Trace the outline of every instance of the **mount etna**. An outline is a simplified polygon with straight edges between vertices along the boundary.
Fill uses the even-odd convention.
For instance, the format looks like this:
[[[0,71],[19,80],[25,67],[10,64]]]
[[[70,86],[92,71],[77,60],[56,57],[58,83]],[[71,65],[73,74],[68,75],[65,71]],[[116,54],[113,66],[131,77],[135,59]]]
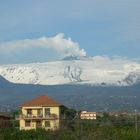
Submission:
[[[140,64],[136,62],[125,59],[103,57],[97,56],[92,58],[86,57],[81,58],[73,57],[67,57],[62,60],[58,61],[49,62],[43,63],[23,64],[7,65],[0,65],[0,110],[11,110],[17,108],[21,103],[25,101],[33,98],[37,96],[46,94],[56,99],[65,105],[79,110],[109,111],[122,110],[130,110],[132,111],[136,109],[140,111]]]

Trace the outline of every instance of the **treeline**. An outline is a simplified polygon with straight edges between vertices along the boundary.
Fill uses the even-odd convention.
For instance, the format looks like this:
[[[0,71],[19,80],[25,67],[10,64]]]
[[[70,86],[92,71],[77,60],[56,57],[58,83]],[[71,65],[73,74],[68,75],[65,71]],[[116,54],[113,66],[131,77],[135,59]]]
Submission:
[[[61,126],[60,130],[54,131],[46,131],[42,129],[26,131],[23,130],[21,131],[13,125],[14,126],[10,128],[0,129],[0,140],[140,140],[140,130],[136,131],[135,126],[135,122],[131,121],[118,120],[112,121],[114,120],[94,120],[96,121],[90,120],[92,121],[86,120],[82,120],[76,119],[78,120],[65,120],[61,121]]]

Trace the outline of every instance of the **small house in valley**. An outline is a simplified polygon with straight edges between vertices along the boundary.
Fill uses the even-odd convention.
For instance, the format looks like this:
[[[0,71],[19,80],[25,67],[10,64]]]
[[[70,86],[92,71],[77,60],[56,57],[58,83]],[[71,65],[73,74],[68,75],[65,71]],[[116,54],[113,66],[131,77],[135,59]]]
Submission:
[[[11,119],[10,115],[4,113],[0,113],[0,128],[6,128],[10,127],[10,121]]]
[[[80,114],[80,119],[85,119],[92,120],[96,120],[97,114],[96,112],[92,112],[82,111]]]

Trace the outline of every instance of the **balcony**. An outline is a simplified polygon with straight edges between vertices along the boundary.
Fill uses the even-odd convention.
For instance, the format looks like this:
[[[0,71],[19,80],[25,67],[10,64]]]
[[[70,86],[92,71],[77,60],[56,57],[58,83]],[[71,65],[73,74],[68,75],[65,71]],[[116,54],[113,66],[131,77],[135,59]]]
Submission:
[[[54,114],[44,115],[45,116],[41,115],[33,115],[29,114],[25,115],[26,114],[22,114],[18,116],[16,116],[16,120],[22,120],[20,119],[31,120],[53,120],[58,119],[58,115]]]

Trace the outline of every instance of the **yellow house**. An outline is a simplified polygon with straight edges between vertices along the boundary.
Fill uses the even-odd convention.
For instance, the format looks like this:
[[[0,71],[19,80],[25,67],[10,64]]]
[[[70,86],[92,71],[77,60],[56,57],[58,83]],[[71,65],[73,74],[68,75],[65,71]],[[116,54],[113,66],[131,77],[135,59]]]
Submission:
[[[59,129],[60,125],[60,107],[63,105],[52,99],[47,96],[41,96],[25,103],[20,106],[21,108],[21,113],[18,118],[18,119],[20,123],[20,130],[28,130],[32,129],[43,128],[47,130],[54,130]]]

